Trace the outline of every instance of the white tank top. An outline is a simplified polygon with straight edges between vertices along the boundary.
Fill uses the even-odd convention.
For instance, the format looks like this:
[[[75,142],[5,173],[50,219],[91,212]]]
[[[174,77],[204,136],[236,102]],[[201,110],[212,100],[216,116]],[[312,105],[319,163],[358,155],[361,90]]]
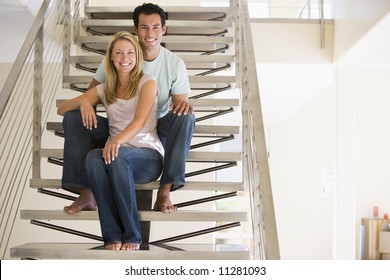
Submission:
[[[109,127],[109,135],[108,141],[123,131],[134,118],[135,110],[138,103],[140,90],[144,83],[150,80],[155,80],[152,76],[144,75],[140,81],[138,90],[136,96],[128,100],[119,99],[115,102],[109,105],[108,106],[104,96],[104,84],[100,84],[96,87],[101,101],[106,109]],[[164,150],[157,133],[157,97],[160,93],[157,90],[155,102],[147,122],[140,132],[126,143],[122,145],[133,147],[145,147],[155,149],[164,157]]]

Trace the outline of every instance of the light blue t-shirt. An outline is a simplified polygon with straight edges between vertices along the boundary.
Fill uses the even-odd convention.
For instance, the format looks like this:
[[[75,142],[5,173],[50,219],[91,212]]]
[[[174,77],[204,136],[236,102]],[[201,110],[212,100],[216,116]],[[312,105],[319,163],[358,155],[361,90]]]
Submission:
[[[169,109],[171,102],[170,95],[181,94],[190,94],[190,86],[187,71],[183,60],[173,53],[160,45],[160,52],[156,59],[152,61],[144,61],[143,72],[156,78],[160,93],[158,97],[158,119],[166,115]],[[105,83],[105,64],[103,59],[94,76],[95,80],[101,83]]]

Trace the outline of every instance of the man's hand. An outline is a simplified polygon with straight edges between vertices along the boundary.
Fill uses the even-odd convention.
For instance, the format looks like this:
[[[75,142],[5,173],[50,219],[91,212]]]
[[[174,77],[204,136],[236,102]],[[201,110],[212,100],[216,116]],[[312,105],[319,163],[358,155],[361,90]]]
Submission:
[[[173,112],[179,116],[183,114],[186,115],[188,112],[193,113],[193,108],[191,104],[189,103],[188,99],[187,94],[183,94],[179,95],[173,95],[172,98],[172,102],[170,106],[170,109],[174,111]]]

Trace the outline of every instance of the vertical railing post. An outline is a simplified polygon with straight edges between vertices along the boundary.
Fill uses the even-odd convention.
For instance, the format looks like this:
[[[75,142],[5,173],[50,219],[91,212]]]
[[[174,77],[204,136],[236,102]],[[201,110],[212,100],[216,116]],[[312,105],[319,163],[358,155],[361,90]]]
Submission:
[[[321,44],[321,49],[324,49],[325,47],[325,33],[324,10],[324,2],[323,0],[319,0],[320,16],[320,26]]]
[[[72,16],[71,9],[71,1],[73,0],[66,0],[65,15],[64,26],[64,30],[63,51],[63,66],[62,64],[63,70],[62,77],[64,77],[69,76],[70,72],[70,49],[72,37],[72,27],[71,20]]]
[[[43,73],[43,38],[44,34],[43,29],[43,22],[37,34],[35,42],[34,59],[34,72],[33,95],[34,99],[33,104],[33,153],[32,157],[33,159],[32,176],[35,180],[41,178],[40,157],[41,142],[42,128],[42,99],[43,79],[42,81]]]
[[[244,146],[245,184],[248,188],[251,198],[251,208],[253,235],[253,250],[252,254],[254,259],[280,259],[278,239],[269,169],[265,138],[264,127],[256,68],[254,61],[255,56],[248,12],[248,4],[246,0],[239,0],[239,15],[237,24],[241,27],[239,31],[241,41],[239,42],[241,55],[240,59],[242,98]]]

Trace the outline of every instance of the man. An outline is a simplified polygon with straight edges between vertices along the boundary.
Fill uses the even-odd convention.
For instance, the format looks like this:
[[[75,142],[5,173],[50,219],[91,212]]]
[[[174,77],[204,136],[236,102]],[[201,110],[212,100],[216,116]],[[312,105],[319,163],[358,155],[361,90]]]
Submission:
[[[157,5],[148,2],[136,8],[133,13],[134,29],[143,50],[144,64],[143,70],[145,74],[154,76],[157,80],[160,92],[158,99],[158,120],[157,131],[165,149],[164,166],[156,201],[153,208],[165,213],[176,212],[177,210],[170,200],[170,192],[185,186],[185,163],[195,126],[195,118],[192,107],[188,101],[188,95],[190,91],[188,76],[183,60],[165,48],[161,46],[162,37],[166,32],[166,16],[164,10]],[[85,180],[84,160],[92,145],[99,147],[103,146],[108,136],[106,125],[107,120],[99,116],[98,127],[83,131],[78,127],[79,131],[74,130],[75,123],[81,124],[80,113],[75,111],[66,113],[63,122],[65,136],[64,155],[64,163],[62,183],[62,188],[81,195],[69,206],[64,207],[64,211],[69,214],[76,213],[82,210],[96,210],[96,203],[93,195]],[[95,74],[89,88],[105,82],[104,63],[102,62]],[[84,147],[79,152],[81,141]]]

